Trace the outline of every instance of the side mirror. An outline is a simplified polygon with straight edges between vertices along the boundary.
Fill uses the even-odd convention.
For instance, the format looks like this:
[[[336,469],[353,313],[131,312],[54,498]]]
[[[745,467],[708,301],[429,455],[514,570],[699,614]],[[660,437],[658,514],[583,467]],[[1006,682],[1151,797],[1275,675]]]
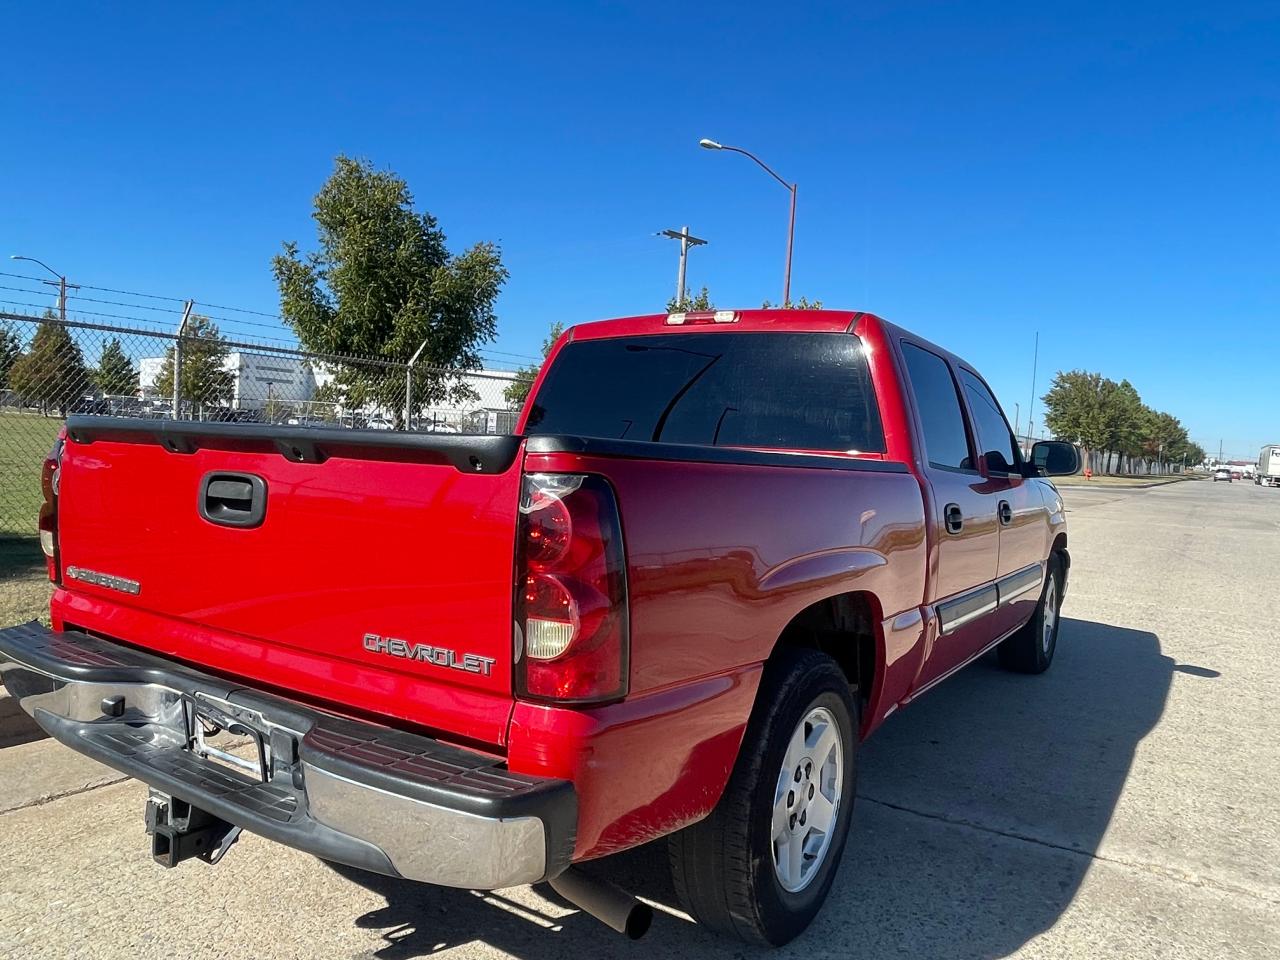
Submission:
[[[1079,450],[1074,444],[1064,441],[1038,441],[1031,447],[1030,462],[1045,476],[1064,476],[1076,474],[1081,469],[1081,458]]]

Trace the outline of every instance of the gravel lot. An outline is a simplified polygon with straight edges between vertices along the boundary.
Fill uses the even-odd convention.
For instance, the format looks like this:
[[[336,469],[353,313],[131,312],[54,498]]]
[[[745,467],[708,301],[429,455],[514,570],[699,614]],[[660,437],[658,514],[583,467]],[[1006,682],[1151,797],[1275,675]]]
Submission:
[[[1074,563],[1056,664],[1039,679],[1004,674],[988,661],[976,664],[890,721],[863,750],[855,831],[831,900],[811,931],[776,957],[879,957],[1274,958],[1280,955],[1280,680],[1274,625],[1280,622],[1280,490],[1196,481],[1146,490],[1067,490]],[[145,788],[32,734],[0,751],[0,955],[18,957],[374,957],[398,960],[436,953],[459,957],[740,957],[754,952],[708,936],[673,909],[661,844],[601,864],[661,909],[649,938],[632,945],[539,888],[480,895],[337,871],[305,855],[246,836],[216,869],[194,861],[168,872],[150,862],[141,823]]]

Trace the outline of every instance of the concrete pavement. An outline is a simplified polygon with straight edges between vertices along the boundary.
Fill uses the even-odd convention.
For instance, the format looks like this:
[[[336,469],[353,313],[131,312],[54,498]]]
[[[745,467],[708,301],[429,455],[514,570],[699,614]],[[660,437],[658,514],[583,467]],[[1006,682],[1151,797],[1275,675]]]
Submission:
[[[1247,484],[1182,483],[1148,490],[1064,490],[1070,514],[1073,566],[1057,660],[1044,677],[1012,676],[986,660],[974,665],[894,718],[863,748],[855,829],[832,898],[812,929],[778,957],[1273,958],[1280,955],[1280,683],[1274,627],[1280,620],[1280,579],[1273,560],[1280,541],[1280,492]],[[675,911],[660,843],[597,865],[650,899],[661,909],[652,933],[638,945],[627,942],[539,887],[480,895],[343,872],[255,837],[245,837],[216,869],[192,862],[168,872],[150,862],[142,829],[144,790],[46,740],[33,740],[0,750],[0,957],[419,957],[740,957],[754,952],[707,935]]]

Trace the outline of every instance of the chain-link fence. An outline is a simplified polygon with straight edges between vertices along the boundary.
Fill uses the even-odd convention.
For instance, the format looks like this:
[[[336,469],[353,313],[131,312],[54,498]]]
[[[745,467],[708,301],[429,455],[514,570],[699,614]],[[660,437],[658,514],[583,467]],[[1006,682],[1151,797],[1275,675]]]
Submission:
[[[210,336],[201,316],[188,316],[181,335],[148,329],[0,312],[0,536],[33,536],[40,499],[40,467],[67,415],[77,414],[474,434],[512,433],[523,394],[518,376],[509,372],[450,370],[375,359],[315,354],[293,348]]]

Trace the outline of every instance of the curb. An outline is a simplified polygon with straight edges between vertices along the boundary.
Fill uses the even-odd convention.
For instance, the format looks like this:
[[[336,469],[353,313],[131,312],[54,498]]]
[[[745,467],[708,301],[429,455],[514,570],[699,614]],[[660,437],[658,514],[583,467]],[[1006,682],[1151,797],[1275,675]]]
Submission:
[[[1109,484],[1099,484],[1095,485],[1089,481],[1084,481],[1068,483],[1056,482],[1055,486],[1062,488],[1075,489],[1095,489],[1130,490],[1147,489],[1169,485],[1182,482],[1190,482],[1198,478],[1173,478],[1146,483],[1117,485]]]

